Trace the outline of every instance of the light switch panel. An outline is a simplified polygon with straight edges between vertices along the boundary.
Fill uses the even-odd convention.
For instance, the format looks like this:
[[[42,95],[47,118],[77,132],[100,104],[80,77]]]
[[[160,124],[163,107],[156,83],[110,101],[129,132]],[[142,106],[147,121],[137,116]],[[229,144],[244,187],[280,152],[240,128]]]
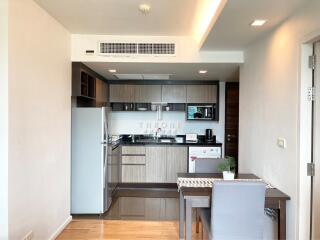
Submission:
[[[278,138],[277,141],[277,146],[284,149],[287,148],[287,144],[286,139],[282,138]]]

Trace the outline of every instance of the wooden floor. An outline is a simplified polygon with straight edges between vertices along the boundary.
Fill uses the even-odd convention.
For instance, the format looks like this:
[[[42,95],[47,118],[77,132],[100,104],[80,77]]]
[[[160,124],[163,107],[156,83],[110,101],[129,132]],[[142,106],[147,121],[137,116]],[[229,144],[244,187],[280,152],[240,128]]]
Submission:
[[[146,221],[114,220],[73,220],[60,235],[56,240],[99,240],[103,239],[112,240],[127,240],[146,239],[169,240],[179,239],[179,226],[177,221]],[[194,235],[192,239],[201,240],[201,233],[197,234],[195,232],[195,225],[194,228]]]

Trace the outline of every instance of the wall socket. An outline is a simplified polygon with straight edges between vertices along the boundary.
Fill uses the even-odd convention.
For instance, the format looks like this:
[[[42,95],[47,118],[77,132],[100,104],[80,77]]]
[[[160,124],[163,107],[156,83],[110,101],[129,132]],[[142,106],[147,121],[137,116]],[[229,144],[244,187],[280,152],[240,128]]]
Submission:
[[[280,136],[277,140],[277,146],[284,149],[287,148],[287,142],[285,138],[280,138]]]
[[[23,239],[24,240],[32,240],[33,238],[33,231],[30,231],[28,234],[27,233]]]

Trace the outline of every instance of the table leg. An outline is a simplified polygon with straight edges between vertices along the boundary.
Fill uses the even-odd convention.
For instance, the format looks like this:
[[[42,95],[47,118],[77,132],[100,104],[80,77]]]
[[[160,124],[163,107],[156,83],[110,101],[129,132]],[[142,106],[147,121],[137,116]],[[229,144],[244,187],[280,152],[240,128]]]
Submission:
[[[179,238],[180,240],[184,240],[184,231],[185,215],[185,201],[181,191],[180,190],[179,205]]]
[[[192,201],[191,199],[187,199],[186,202],[186,240],[191,240],[192,238]]]
[[[279,203],[279,213],[278,230],[278,239],[281,240],[285,240],[286,238],[286,201],[284,200],[280,200]]]

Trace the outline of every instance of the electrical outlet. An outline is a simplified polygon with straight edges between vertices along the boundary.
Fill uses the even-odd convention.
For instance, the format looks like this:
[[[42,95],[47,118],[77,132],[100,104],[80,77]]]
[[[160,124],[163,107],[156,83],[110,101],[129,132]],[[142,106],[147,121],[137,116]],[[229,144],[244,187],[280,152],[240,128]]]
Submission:
[[[277,140],[277,146],[284,149],[287,148],[287,144],[286,139],[282,138],[279,137]]]
[[[24,240],[32,240],[33,238],[33,231],[31,231],[27,234],[26,235],[23,239]]]

